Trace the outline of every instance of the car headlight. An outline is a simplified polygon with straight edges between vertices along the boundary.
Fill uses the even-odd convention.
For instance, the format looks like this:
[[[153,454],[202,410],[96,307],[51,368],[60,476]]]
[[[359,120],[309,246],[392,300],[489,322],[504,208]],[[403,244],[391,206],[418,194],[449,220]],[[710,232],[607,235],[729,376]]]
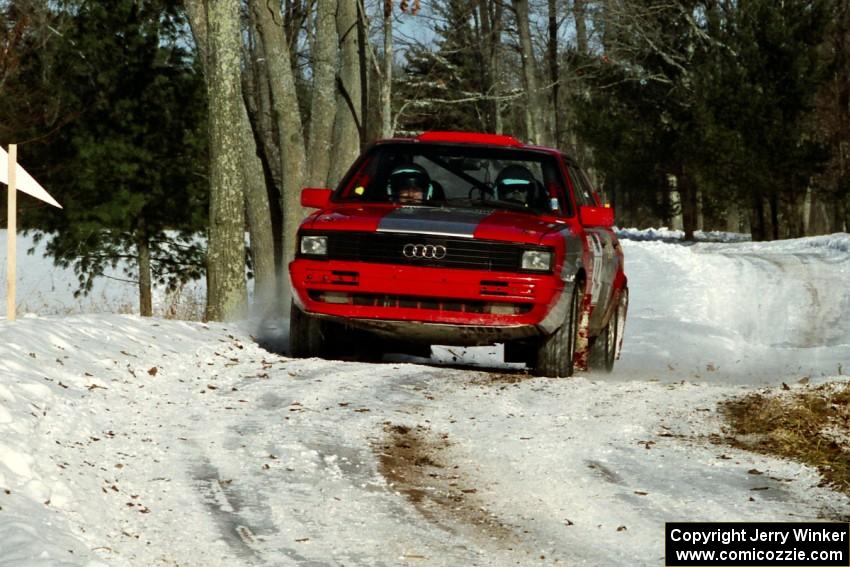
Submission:
[[[312,236],[306,235],[301,237],[300,242],[300,253],[306,255],[319,256],[323,256],[327,255],[327,236]]]
[[[540,271],[548,271],[551,269],[552,253],[547,251],[533,250],[525,250],[522,256],[521,269],[525,270]]]

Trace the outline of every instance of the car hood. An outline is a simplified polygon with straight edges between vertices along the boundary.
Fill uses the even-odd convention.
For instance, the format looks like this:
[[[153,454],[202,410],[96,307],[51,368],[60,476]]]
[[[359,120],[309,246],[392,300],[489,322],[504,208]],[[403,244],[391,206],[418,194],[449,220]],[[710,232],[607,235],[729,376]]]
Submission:
[[[435,207],[402,207],[390,205],[353,205],[336,207],[316,213],[306,220],[304,227],[313,230],[402,233],[473,238],[539,244],[545,234],[563,227],[563,221],[531,214],[506,210]]]

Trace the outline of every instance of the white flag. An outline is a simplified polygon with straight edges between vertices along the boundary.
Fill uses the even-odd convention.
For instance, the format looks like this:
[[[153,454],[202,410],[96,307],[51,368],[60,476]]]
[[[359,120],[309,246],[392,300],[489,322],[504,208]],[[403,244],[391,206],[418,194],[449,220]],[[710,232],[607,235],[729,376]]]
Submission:
[[[35,180],[20,164],[17,164],[16,173],[16,186],[17,190],[32,196],[56,207],[62,208],[60,204],[43,188]],[[0,183],[8,184],[9,179],[8,174],[8,156],[7,152],[4,148],[0,147]]]

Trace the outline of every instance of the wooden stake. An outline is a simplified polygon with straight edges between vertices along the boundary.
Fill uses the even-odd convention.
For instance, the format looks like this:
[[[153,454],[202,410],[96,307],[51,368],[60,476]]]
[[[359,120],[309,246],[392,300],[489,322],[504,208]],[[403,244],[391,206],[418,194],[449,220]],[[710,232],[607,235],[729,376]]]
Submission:
[[[16,214],[16,185],[17,151],[16,144],[10,144],[8,152],[8,173],[7,248],[7,321],[15,321],[16,317]]]

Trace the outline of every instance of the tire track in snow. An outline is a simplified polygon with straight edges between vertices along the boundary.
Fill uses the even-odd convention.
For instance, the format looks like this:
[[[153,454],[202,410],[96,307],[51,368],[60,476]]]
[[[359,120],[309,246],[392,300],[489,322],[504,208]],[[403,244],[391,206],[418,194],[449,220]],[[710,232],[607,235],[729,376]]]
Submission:
[[[379,461],[379,470],[391,488],[403,494],[425,519],[451,532],[468,536],[487,544],[489,540],[499,541],[501,547],[511,551],[520,545],[513,527],[499,520],[476,495],[478,491],[463,476],[459,466],[446,461],[441,452],[450,445],[447,435],[437,435],[424,426],[411,427],[400,425],[386,425],[385,429],[386,435],[374,448]]]
[[[218,413],[219,419],[196,419],[209,425],[208,431],[199,432],[196,454],[190,457],[196,492],[207,507],[224,540],[243,561],[260,565],[295,564],[301,565],[326,564],[330,557],[343,564],[384,565],[372,541],[376,536],[368,526],[394,526],[390,544],[377,535],[387,549],[387,564],[394,564],[392,548],[400,552],[397,557],[410,559],[456,557],[459,564],[468,564],[480,552],[458,535],[448,541],[428,522],[412,522],[410,507],[389,489],[380,474],[370,443],[384,419],[406,419],[424,414],[430,395],[430,381],[442,371],[408,364],[366,364],[334,361],[271,359],[262,359],[263,372],[234,377],[234,390],[220,389],[204,400],[230,398],[229,410],[245,399],[244,414]],[[268,468],[261,463],[266,456],[275,456]],[[365,505],[369,511],[366,518],[359,510]],[[317,496],[323,504],[317,511]],[[354,535],[366,528],[363,536]]]
[[[230,547],[236,556],[252,565],[267,565],[271,556],[283,556],[299,565],[311,565],[315,564],[292,547],[280,545],[279,531],[272,510],[265,502],[263,491],[237,479],[223,478],[221,471],[204,456],[197,458],[191,472],[195,483],[194,487],[211,514],[223,539]]]
[[[241,507],[240,498],[231,490],[227,488],[231,481],[220,477],[219,472],[207,458],[200,457],[193,467],[190,475],[194,481],[194,487],[201,497],[214,519],[224,540],[239,558],[253,562],[257,559],[257,554],[252,545],[254,541],[254,530],[240,517]]]

